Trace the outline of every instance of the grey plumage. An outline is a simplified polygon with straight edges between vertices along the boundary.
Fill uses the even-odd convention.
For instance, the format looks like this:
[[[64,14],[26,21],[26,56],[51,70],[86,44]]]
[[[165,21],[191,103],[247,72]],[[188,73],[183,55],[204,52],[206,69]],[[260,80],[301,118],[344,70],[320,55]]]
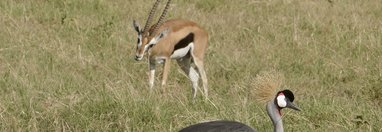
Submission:
[[[234,121],[226,121],[223,120],[219,121],[213,121],[201,123],[189,126],[179,131],[180,132],[256,132],[255,129],[252,128],[242,123]]]
[[[284,131],[283,126],[281,115],[281,109],[286,108],[290,108],[295,110],[300,111],[300,107],[299,109],[295,104],[293,104],[294,97],[293,93],[289,90],[282,90],[284,91],[279,91],[276,95],[274,99],[268,101],[266,107],[267,113],[271,120],[274,127],[274,132],[282,132]],[[233,121],[226,121],[223,120],[219,121],[213,121],[195,124],[182,129],[178,132],[255,132],[255,129],[250,127],[249,126],[239,122]]]

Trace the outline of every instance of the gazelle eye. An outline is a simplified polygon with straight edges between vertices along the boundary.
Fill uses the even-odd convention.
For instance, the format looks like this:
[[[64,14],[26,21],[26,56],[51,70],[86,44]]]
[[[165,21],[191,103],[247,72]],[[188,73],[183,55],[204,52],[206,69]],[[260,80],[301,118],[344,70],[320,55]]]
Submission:
[[[286,103],[285,97],[282,93],[281,95],[277,96],[276,100],[277,98],[277,105],[281,108],[283,108],[287,106],[287,101]]]

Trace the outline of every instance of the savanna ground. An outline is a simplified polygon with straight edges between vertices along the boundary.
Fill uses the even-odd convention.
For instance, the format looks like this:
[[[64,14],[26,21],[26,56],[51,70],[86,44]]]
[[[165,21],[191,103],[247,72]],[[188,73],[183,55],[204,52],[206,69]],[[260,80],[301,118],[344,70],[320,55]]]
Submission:
[[[0,131],[83,131],[88,130],[107,131],[176,131],[185,126],[207,120],[225,119],[239,121],[256,128],[260,131],[272,131],[271,122],[266,114],[264,105],[253,100],[251,81],[255,76],[263,71],[275,70],[284,75],[283,87],[288,88],[295,92],[296,102],[304,111],[283,110],[285,131],[382,131],[382,3],[378,0],[215,0],[176,0],[172,2],[167,18],[186,18],[195,21],[205,28],[210,34],[208,51],[206,55],[205,64],[208,76],[211,102],[204,101],[200,93],[194,104],[191,100],[191,84],[176,63],[172,63],[171,72],[165,92],[156,87],[153,91],[148,90],[147,79],[147,61],[136,62],[133,58],[136,42],[136,33],[131,26],[134,18],[143,25],[154,0],[0,0]],[[157,73],[156,86],[161,83]]]

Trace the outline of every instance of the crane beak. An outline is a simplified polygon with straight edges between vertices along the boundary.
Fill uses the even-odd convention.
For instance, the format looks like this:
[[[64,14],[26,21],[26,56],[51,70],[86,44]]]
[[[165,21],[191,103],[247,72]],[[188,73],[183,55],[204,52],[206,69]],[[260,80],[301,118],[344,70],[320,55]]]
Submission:
[[[289,108],[299,111],[301,111],[301,109],[296,105],[292,102],[291,103],[288,99],[287,104],[287,106],[285,107]]]

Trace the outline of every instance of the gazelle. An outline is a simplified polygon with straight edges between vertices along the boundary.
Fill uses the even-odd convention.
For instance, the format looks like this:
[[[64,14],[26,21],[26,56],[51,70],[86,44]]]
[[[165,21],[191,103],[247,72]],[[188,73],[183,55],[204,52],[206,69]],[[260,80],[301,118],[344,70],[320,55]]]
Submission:
[[[147,29],[151,22],[152,17],[160,0],[157,0],[151,10],[145,26],[142,30],[137,22],[134,19],[133,25],[138,34],[138,39],[136,51],[135,60],[139,61],[143,59],[145,53],[148,52],[149,74],[149,87],[152,89],[154,85],[155,70],[156,64],[164,63],[164,67],[161,86],[164,87],[166,83],[170,66],[171,59],[176,59],[178,64],[181,68],[188,76],[192,83],[193,98],[195,98],[197,93],[199,76],[201,76],[205,98],[208,99],[207,77],[204,68],[204,55],[207,49],[208,33],[194,22],[182,19],[174,19],[166,21],[163,24],[162,21],[168,9],[171,0],[168,0],[166,5],[157,23],[153,25],[150,29]],[[192,64],[195,64],[196,68],[194,68]]]

